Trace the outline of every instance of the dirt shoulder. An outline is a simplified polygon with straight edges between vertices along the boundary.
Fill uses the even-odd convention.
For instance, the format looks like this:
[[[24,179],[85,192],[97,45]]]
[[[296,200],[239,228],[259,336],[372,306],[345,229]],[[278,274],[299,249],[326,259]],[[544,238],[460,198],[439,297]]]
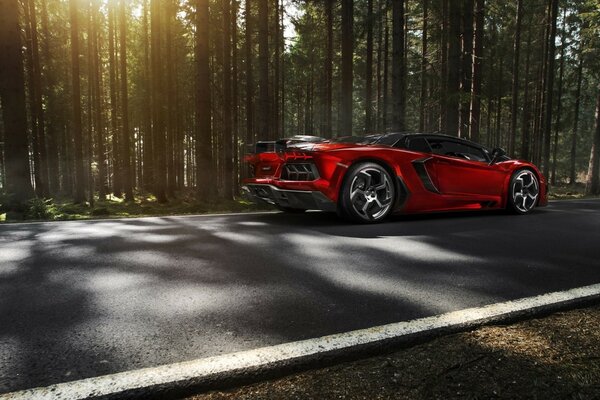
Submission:
[[[386,355],[341,364],[321,369],[303,372],[279,379],[255,384],[226,391],[215,391],[189,398],[195,400],[238,399],[448,399],[456,398],[467,399],[600,399],[600,305],[587,308],[574,310],[504,326],[487,326],[468,332],[443,337]]]

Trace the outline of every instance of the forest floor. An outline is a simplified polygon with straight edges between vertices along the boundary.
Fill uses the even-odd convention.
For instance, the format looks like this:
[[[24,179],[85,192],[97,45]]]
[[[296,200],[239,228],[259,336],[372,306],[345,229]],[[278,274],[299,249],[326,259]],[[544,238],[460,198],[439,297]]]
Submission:
[[[179,196],[164,204],[158,203],[155,197],[145,194],[137,194],[134,201],[126,202],[121,198],[110,196],[104,200],[98,200],[92,205],[88,202],[76,204],[67,199],[34,199],[30,201],[22,215],[10,222],[18,222],[23,220],[32,221],[67,220],[77,220],[111,218],[124,218],[154,216],[185,215],[227,212],[245,212],[274,210],[273,208],[263,205],[254,204],[245,200],[225,201],[209,204],[197,201],[191,194],[187,193]],[[558,185],[551,188],[549,195],[550,200],[561,199],[574,199],[585,198],[585,185],[580,183],[575,185]],[[0,212],[0,222],[7,222],[7,215]],[[0,210],[2,209],[2,202],[0,197]]]
[[[546,317],[524,321],[509,325],[487,326],[468,332],[446,336],[389,354],[299,373],[279,379],[257,383],[224,391],[215,391],[190,397],[188,400],[301,399],[508,399],[600,399],[600,306],[596,306],[557,313]]]
[[[111,196],[104,200],[96,200],[92,206],[89,202],[76,204],[66,199],[35,199],[29,202],[19,219],[29,221],[78,220],[112,218],[126,218],[156,216],[191,215],[214,213],[247,212],[272,210],[271,208],[244,200],[221,201],[214,203],[203,203],[196,200],[191,196],[182,196],[163,204],[159,203],[152,195],[136,195],[134,201],[127,202],[120,198]],[[0,222],[6,222],[7,216],[0,212]],[[8,222],[19,222],[17,219]]]

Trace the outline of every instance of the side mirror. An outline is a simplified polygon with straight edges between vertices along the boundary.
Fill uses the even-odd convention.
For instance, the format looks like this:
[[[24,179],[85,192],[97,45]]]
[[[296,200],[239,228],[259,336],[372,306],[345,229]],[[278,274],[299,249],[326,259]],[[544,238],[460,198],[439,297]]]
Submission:
[[[506,151],[501,148],[494,148],[492,151],[491,156],[491,160],[489,165],[491,165],[495,164],[498,160],[506,155]]]

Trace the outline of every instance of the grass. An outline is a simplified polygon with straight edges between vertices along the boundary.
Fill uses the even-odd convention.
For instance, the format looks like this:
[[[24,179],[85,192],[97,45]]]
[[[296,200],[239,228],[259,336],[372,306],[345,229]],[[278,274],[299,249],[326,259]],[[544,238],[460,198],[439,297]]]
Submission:
[[[163,204],[159,203],[154,196],[146,194],[138,194],[133,201],[128,202],[119,197],[109,196],[105,199],[95,201],[93,205],[87,202],[78,204],[73,203],[70,199],[34,199],[29,201],[23,214],[15,218],[8,218],[6,213],[0,215],[0,222],[14,221],[15,222],[24,220],[30,221],[78,220],[112,218],[128,218],[150,216],[183,215],[228,212],[246,212],[268,210],[266,206],[258,205],[242,199],[209,203],[198,201],[190,195],[184,195]]]
[[[573,185],[564,184],[560,184],[549,187],[549,200],[572,199],[579,199],[583,198],[594,197],[585,194],[585,184],[581,183],[577,183]]]

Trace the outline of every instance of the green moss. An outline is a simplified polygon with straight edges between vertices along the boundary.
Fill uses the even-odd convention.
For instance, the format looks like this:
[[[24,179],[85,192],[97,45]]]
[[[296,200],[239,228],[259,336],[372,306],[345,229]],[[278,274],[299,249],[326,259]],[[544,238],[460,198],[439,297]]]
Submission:
[[[72,220],[110,218],[125,218],[151,216],[183,215],[228,212],[246,212],[264,210],[269,210],[269,207],[257,205],[245,200],[222,201],[211,203],[203,203],[198,201],[190,194],[185,194],[164,204],[158,203],[153,195],[143,193],[137,195],[133,201],[129,201],[110,195],[106,199],[96,200],[93,205],[86,203],[75,204],[69,199],[34,199],[28,202],[24,218],[28,220]],[[7,217],[3,213],[0,221],[5,222]]]

